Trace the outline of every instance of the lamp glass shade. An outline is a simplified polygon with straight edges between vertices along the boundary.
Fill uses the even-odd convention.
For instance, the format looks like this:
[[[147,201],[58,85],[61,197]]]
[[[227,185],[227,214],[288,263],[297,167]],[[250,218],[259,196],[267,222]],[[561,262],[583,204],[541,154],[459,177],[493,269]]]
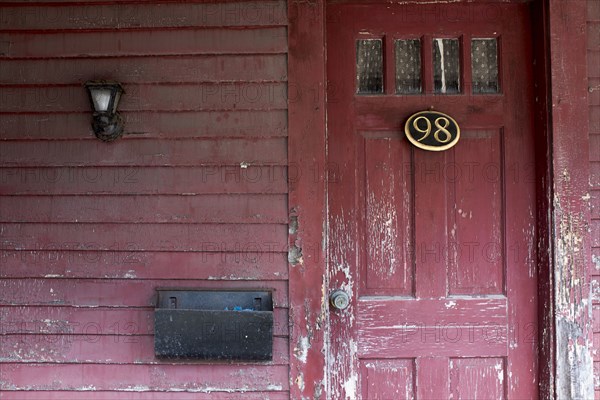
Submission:
[[[94,108],[95,112],[105,112],[109,111],[110,102],[112,93],[112,90],[105,88],[91,88],[90,90]]]
[[[119,104],[120,98],[123,91],[120,85],[119,87],[115,88],[114,99],[112,105],[112,112],[115,113],[116,113],[118,104]]]
[[[108,113],[115,114],[123,90],[121,85],[115,82],[97,81],[91,81],[86,83],[86,87],[87,87],[94,111],[98,113]]]

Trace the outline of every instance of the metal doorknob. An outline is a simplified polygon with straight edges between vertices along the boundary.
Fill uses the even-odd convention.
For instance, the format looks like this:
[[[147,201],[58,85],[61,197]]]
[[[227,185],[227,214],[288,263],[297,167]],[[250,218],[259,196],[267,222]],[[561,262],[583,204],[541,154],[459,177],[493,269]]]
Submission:
[[[345,291],[341,290],[338,289],[331,293],[330,298],[330,302],[331,306],[335,308],[335,309],[342,310],[346,309],[349,305],[350,304],[350,300],[349,296]]]

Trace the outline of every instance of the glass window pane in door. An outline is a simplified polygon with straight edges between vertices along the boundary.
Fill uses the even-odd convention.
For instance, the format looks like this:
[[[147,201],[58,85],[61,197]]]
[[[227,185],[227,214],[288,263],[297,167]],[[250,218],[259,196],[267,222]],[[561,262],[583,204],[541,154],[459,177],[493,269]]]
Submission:
[[[356,77],[357,93],[362,94],[379,94],[383,93],[383,44],[381,39],[362,39],[356,41]]]
[[[395,62],[395,82],[397,94],[410,94],[421,93],[422,89],[421,68],[421,43],[419,39],[409,39],[405,40],[397,40],[394,42]]]
[[[442,94],[454,94],[460,92],[460,47],[458,39],[443,39],[437,38],[433,40],[433,55],[434,87],[434,92]]]
[[[471,60],[473,87],[473,94],[491,94],[499,92],[498,69],[497,39],[493,38],[485,39],[472,39],[471,44]]]

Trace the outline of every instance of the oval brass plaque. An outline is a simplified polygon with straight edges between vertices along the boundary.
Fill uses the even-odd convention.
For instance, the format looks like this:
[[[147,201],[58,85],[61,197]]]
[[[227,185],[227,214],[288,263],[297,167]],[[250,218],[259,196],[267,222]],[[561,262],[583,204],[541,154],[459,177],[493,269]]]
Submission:
[[[409,141],[417,147],[430,151],[441,151],[446,150],[454,146],[460,140],[460,129],[456,121],[448,115],[437,111],[422,111],[412,115],[407,121],[405,125],[405,133]]]

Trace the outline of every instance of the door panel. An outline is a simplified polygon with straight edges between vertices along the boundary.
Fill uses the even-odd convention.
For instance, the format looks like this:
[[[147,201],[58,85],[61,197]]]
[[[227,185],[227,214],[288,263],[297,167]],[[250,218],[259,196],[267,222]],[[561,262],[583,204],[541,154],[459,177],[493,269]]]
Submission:
[[[391,140],[394,136],[385,132],[365,132],[357,139],[360,152],[357,159],[359,171],[363,171],[360,184],[365,195],[365,216],[362,228],[367,243],[377,243],[366,248],[365,259],[361,265],[365,267],[360,275],[365,277],[361,281],[361,292],[370,295],[413,295],[414,279],[412,251],[412,222],[411,218],[412,198],[403,194],[412,192],[412,180],[410,175],[411,157],[410,149],[397,140]],[[396,203],[395,199],[401,199],[401,203]]]
[[[328,162],[335,167],[328,185],[328,277],[330,290],[343,289],[350,295],[350,307],[331,311],[329,396],[333,399],[488,399],[528,399],[537,397],[536,332],[537,284],[535,259],[535,209],[530,40],[528,8],[523,4],[476,4],[398,5],[387,4],[335,4],[327,6],[328,111]],[[404,123],[414,112],[432,109],[451,115],[461,126],[461,138],[455,147],[439,153],[416,149],[404,136]]]
[[[362,360],[360,371],[364,398],[381,400],[388,399],[406,399],[414,397],[415,366],[414,359],[375,360]]]

